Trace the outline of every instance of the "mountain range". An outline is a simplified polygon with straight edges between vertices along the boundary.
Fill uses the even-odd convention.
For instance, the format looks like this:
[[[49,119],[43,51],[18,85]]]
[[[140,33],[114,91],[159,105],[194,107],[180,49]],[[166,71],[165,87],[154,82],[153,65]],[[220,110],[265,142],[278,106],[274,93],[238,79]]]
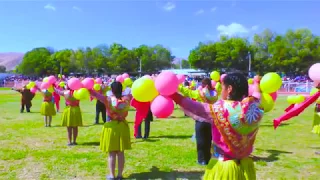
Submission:
[[[24,54],[24,53],[13,52],[9,52],[3,53],[0,52],[0,65],[1,65],[5,66],[7,71],[14,70],[17,65],[22,61]]]

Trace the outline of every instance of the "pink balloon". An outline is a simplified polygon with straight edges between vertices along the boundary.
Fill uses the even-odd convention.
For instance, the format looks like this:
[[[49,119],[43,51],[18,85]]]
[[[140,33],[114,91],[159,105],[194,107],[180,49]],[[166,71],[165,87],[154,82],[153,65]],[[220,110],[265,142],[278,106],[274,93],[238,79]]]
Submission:
[[[273,101],[276,101],[277,97],[277,92],[274,92],[269,95],[272,97]]]
[[[72,78],[68,80],[68,87],[73,90],[78,90],[78,89],[82,88],[82,86],[81,81],[77,78]]]
[[[124,80],[122,76],[120,75],[116,77],[116,81],[119,82],[121,82],[121,84]]]
[[[220,81],[224,81],[223,80],[226,76],[228,74],[222,74],[220,77]]]
[[[186,77],[184,77],[186,76],[182,74],[178,74],[177,77],[180,84],[184,82]]]
[[[48,89],[49,88],[51,84],[48,82],[43,82],[40,87],[40,88],[44,90],[44,89]]]
[[[102,84],[102,79],[100,78],[96,78],[95,82],[98,84]]]
[[[122,73],[122,78],[123,80],[130,77],[129,74],[125,73],[123,75]]]
[[[248,87],[249,87],[248,92],[249,96],[253,96],[252,95],[254,91],[254,87],[251,83]]]
[[[178,91],[177,90],[179,85],[179,81],[177,77],[173,72],[169,71],[165,71],[161,73],[160,73],[158,77],[156,78],[155,82],[155,86],[159,93],[160,94],[164,96],[169,96],[173,94]]]
[[[170,116],[173,113],[174,109],[174,103],[172,99],[170,98],[159,95],[159,96],[156,97],[151,104],[151,107],[150,107],[153,114],[154,115],[158,118],[166,118]]]
[[[30,89],[30,93],[31,91],[34,95],[37,91],[37,89],[38,88],[34,87]]]
[[[320,63],[315,63],[317,64],[313,64],[310,68],[308,73],[311,80],[312,79],[314,81],[320,81],[320,72],[319,74],[320,70]]]
[[[89,90],[93,88],[94,84],[94,80],[91,78],[85,78],[82,82],[83,87],[89,89]]]
[[[53,84],[57,81],[56,80],[55,76],[52,75],[48,77],[48,82],[49,84]]]
[[[211,84],[213,88],[215,87],[217,82],[213,80],[211,80]]]

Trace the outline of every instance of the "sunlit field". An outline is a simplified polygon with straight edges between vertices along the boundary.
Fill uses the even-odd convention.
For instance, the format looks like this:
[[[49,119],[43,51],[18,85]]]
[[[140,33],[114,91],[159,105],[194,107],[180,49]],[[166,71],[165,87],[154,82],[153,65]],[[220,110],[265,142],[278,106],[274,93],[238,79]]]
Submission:
[[[32,113],[20,113],[20,95],[8,89],[0,89],[0,179],[21,179],[25,180],[40,179],[79,179],[88,180],[105,179],[107,172],[106,155],[99,150],[99,136],[103,125],[93,125],[95,114],[95,102],[85,101],[81,102],[81,108],[83,112],[84,126],[79,129],[78,146],[67,147],[66,129],[60,126],[61,112],[53,118],[53,127],[49,128],[44,127],[43,118],[39,113],[41,101],[41,95],[36,95],[31,109]],[[258,135],[253,155],[257,156],[256,164],[258,179],[320,179],[320,157],[314,154],[315,150],[320,150],[320,137],[311,133],[313,107],[308,109],[300,116],[283,124],[275,131],[272,124],[273,118],[279,116],[288,105],[284,97],[279,97],[275,109],[265,116]],[[132,137],[133,149],[126,152],[126,163],[124,173],[125,178],[132,179],[200,179],[203,174],[205,167],[196,164],[196,150],[195,143],[191,139],[194,129],[194,122],[189,118],[185,118],[182,112],[177,108],[174,113],[175,118],[159,120],[155,119],[151,124],[151,134],[149,140],[136,140]],[[132,109],[128,118],[132,132],[134,112]],[[60,103],[64,109],[64,99]]]

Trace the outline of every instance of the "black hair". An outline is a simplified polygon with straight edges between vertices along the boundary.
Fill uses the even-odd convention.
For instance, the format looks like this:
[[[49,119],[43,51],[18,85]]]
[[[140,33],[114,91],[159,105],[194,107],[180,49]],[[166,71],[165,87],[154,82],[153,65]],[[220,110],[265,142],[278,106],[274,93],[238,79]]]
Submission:
[[[223,84],[226,88],[230,85],[232,88],[232,90],[230,94],[229,95],[230,100],[239,101],[248,96],[248,82],[245,76],[242,74],[238,72],[234,72],[234,73],[227,74],[225,78],[223,80]]]
[[[212,84],[210,78],[204,78],[202,81],[203,86],[204,85],[207,85],[209,88],[209,90],[213,90],[215,88],[211,86],[213,85]]]
[[[190,83],[187,81],[185,81],[184,84],[184,86],[190,86]]]
[[[116,81],[112,83],[111,86],[111,90],[113,94],[117,99],[121,99],[122,97],[122,90],[123,92],[122,88],[122,84],[119,82]]]

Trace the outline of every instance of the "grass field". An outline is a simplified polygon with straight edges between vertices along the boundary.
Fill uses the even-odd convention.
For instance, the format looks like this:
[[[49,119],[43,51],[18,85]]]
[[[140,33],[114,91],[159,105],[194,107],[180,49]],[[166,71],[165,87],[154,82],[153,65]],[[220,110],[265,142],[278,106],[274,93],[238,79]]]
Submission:
[[[53,118],[53,128],[44,128],[43,117],[39,114],[41,98],[38,94],[33,101],[32,113],[19,113],[20,105],[19,101],[20,95],[8,89],[0,89],[0,95],[0,179],[22,179],[26,180],[37,179],[78,179],[89,180],[104,179],[107,173],[106,155],[99,150],[99,137],[102,125],[93,125],[95,113],[95,106],[94,102],[85,101],[81,103],[81,107],[85,126],[79,129],[78,146],[67,147],[66,129],[60,126],[61,113]],[[254,155],[259,157],[256,164],[258,179],[320,179],[320,158],[313,153],[320,148],[320,137],[311,133],[313,107],[308,109],[300,116],[284,124],[274,131],[272,124],[272,119],[280,115],[287,105],[284,97],[279,97],[276,107],[272,112],[265,115],[256,141]],[[132,138],[133,149],[126,152],[126,165],[124,175],[130,179],[200,179],[205,168],[196,164],[196,151],[195,144],[191,139],[194,129],[194,121],[184,117],[182,112],[177,109],[174,114],[176,118],[172,119],[156,120],[151,123],[151,137],[147,140],[136,140]],[[134,111],[130,111],[129,119],[132,131]],[[64,108],[64,99],[60,103]]]

